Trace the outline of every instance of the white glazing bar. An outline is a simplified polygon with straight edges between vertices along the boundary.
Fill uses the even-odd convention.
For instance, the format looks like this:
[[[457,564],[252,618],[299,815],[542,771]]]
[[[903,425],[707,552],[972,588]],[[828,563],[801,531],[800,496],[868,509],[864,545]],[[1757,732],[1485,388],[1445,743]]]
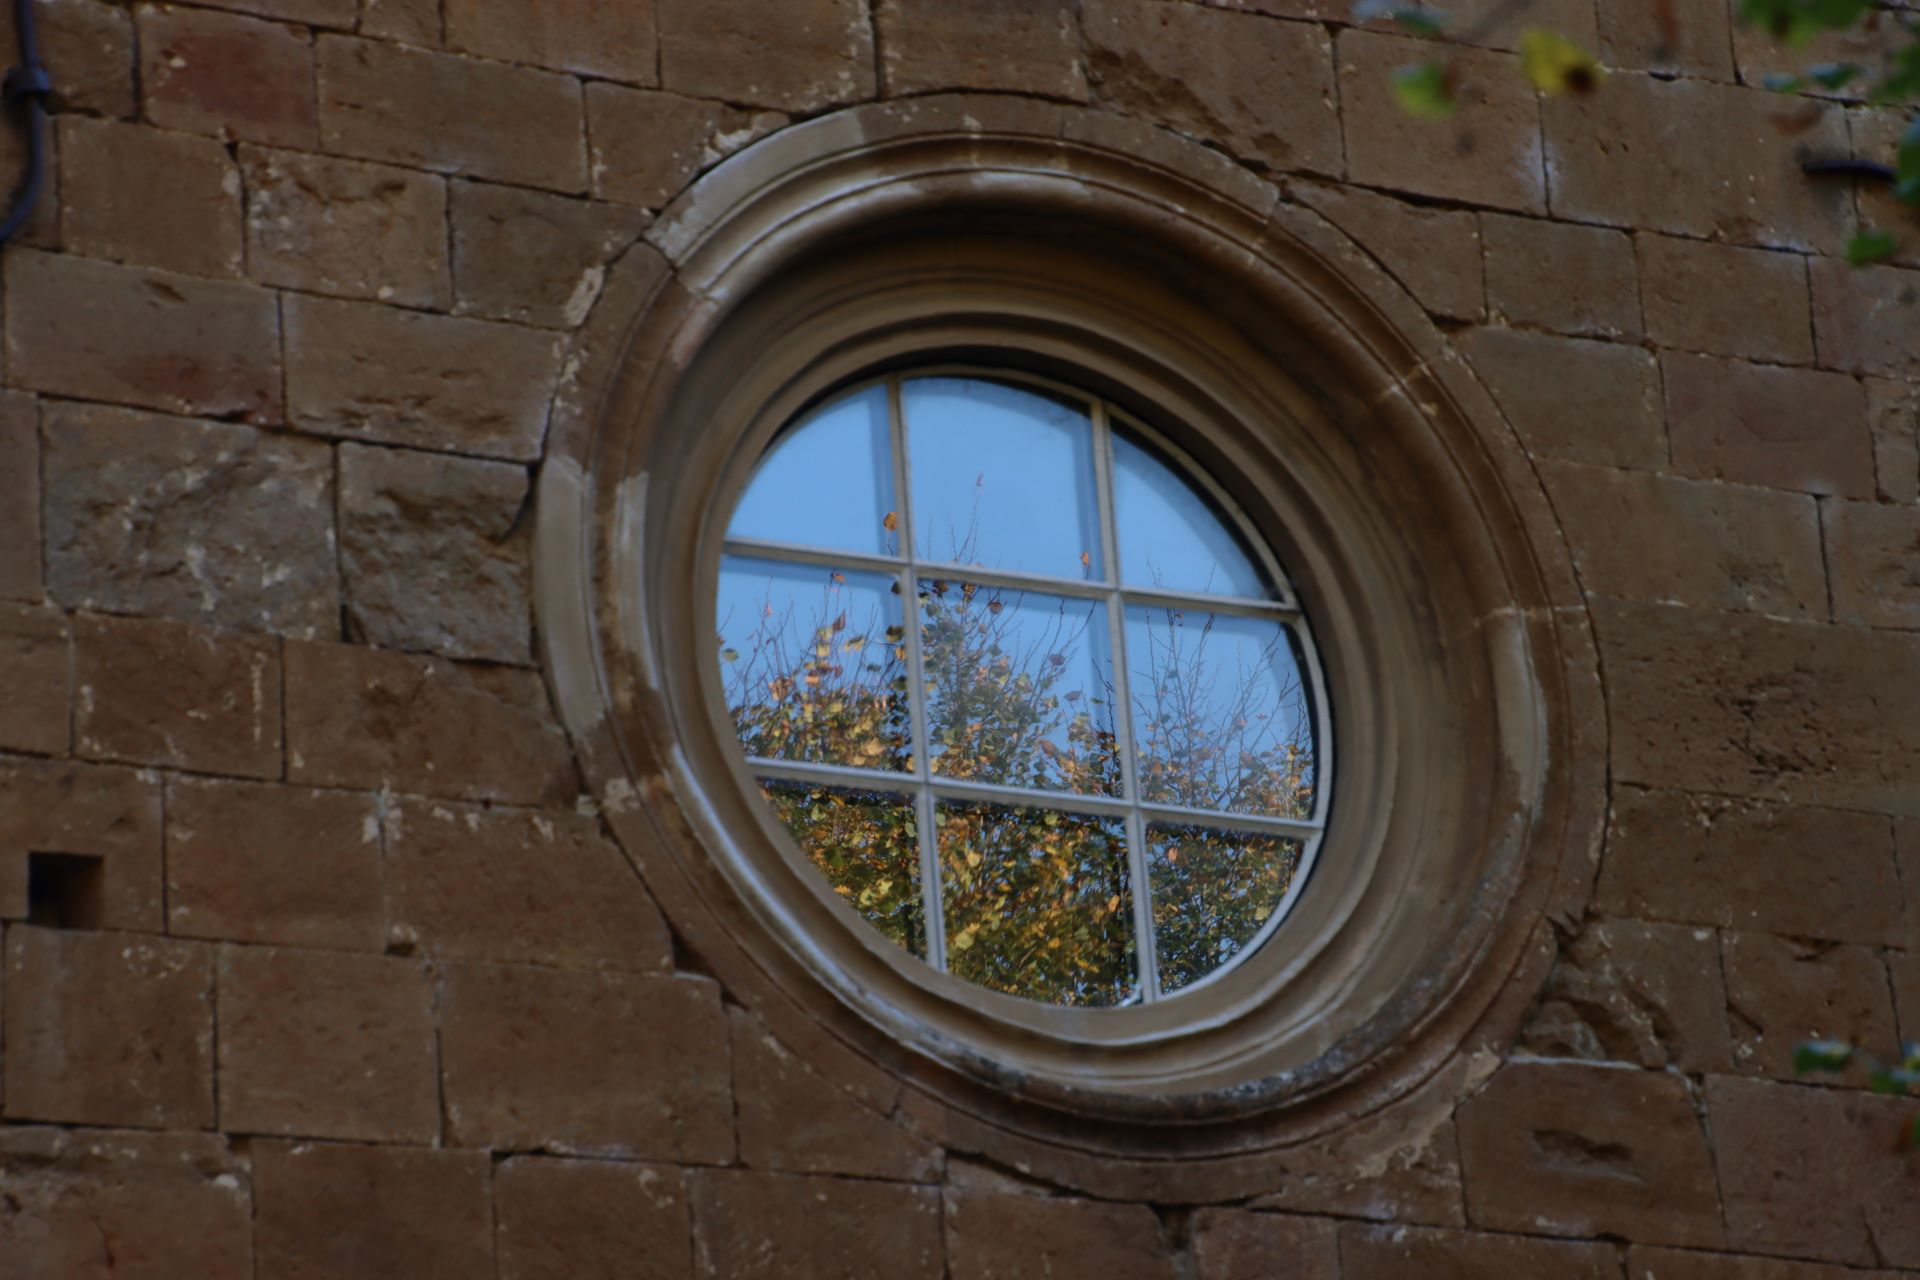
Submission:
[[[946,971],[946,950],[934,802],[930,786],[930,737],[926,711],[925,676],[917,601],[917,584],[912,568],[912,522],[909,490],[910,476],[900,377],[888,378],[889,419],[894,470],[896,534],[904,565],[891,566],[901,593],[904,640],[908,658],[907,699],[914,764],[913,776],[919,785],[915,794],[927,961],[937,970]]]
[[[1113,721],[1121,772],[1123,794],[1129,802],[1125,824],[1132,897],[1139,988],[1143,1000],[1151,1003],[1160,997],[1156,947],[1152,924],[1151,896],[1145,840],[1145,826],[1138,806],[1141,801],[1126,656],[1124,625],[1125,601],[1117,586],[1121,574],[1113,496],[1113,468],[1110,425],[1103,402],[1095,405],[1093,422],[1097,501],[1101,531],[1103,565],[1110,588],[1107,601],[1114,698]]]

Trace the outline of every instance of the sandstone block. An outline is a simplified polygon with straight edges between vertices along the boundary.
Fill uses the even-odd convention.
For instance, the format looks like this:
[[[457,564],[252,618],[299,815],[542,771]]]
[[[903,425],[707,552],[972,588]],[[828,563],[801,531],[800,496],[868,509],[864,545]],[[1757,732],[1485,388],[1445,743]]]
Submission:
[[[1474,1224],[1495,1229],[1570,1236],[1616,1234],[1647,1242],[1716,1247],[1724,1240],[1713,1163],[1684,1082],[1674,1074],[1572,1064],[1509,1063],[1457,1111],[1469,1217]]]
[[[1815,499],[1802,495],[1564,463],[1547,463],[1541,467],[1586,590],[1603,595],[1824,620],[1827,612],[1827,577],[1822,555],[1819,511]]]
[[[1035,1274],[1090,1274],[1114,1280],[1174,1280],[1178,1273],[1173,1259],[1161,1237],[1158,1220],[1145,1204],[1112,1204],[1051,1196],[963,1191],[947,1194],[945,1232],[951,1280],[1005,1280]]]
[[[1553,1277],[1557,1280],[1620,1280],[1622,1272],[1616,1248],[1605,1244],[1574,1243],[1446,1230],[1397,1228],[1346,1223],[1339,1234],[1344,1280],[1480,1280],[1484,1277]]]
[[[1898,1043],[1887,973],[1877,953],[1865,947],[1823,942],[1802,942],[1761,933],[1729,932],[1723,941],[1729,1015],[1734,1029],[1734,1060],[1741,1073],[1790,1080],[1798,1079],[1792,1065],[1796,1045],[1815,1039],[1845,1040],[1885,1057]],[[1846,1082],[1863,1087],[1867,1079],[1865,1068],[1857,1065],[1841,1076],[1817,1075],[1806,1077],[1812,1083]]]
[[[1833,581],[1835,621],[1884,627],[1920,630],[1920,508],[1836,501],[1826,512],[1826,534]]]
[[[1920,639],[1908,634],[1765,620],[1751,615],[1708,613],[1674,607],[1598,601],[1594,608],[1603,664],[1608,672],[1613,770],[1615,781],[1902,814],[1920,813],[1920,686],[1908,677],[1920,662]]]
[[[1266,168],[1338,174],[1341,160],[1331,41],[1319,27],[1195,7],[1160,4],[1147,0],[1091,0],[1081,8],[1090,78],[1102,103],[1214,142],[1237,157]]]
[[[277,642],[266,638],[214,631],[173,621],[82,616],[75,619],[76,749],[84,757],[253,777],[278,777],[281,765],[280,661]]]
[[[715,164],[732,151],[787,122],[785,116],[776,112],[744,110],[718,102],[598,82],[587,85],[586,98],[591,144],[593,192],[601,198],[655,210],[667,204],[700,172]]]
[[[1821,65],[1852,63],[1868,68],[1879,68],[1888,63],[1892,55],[1906,44],[1905,27],[1894,20],[1853,24],[1847,30],[1822,30],[1805,41],[1780,39],[1762,24],[1738,20],[1739,8],[1732,29],[1732,53],[1740,81],[1754,85],[1764,84],[1768,75],[1778,73],[1798,75]],[[1870,81],[1861,80],[1835,91],[1819,88],[1813,92],[1821,97],[1860,98]]]
[[[34,928],[16,925],[7,930],[4,1021],[6,1113],[7,1117],[104,1126],[193,1129],[211,1127],[214,1122],[212,965],[205,946],[144,935]]]
[[[442,1150],[271,1141],[254,1143],[255,1243],[259,1275],[294,1280],[331,1280],[334,1276],[377,1280],[430,1277],[434,1280],[495,1280],[489,1160],[485,1154]]]
[[[222,948],[219,969],[219,1060],[221,1126],[235,1131],[416,1143],[433,1142],[440,1134],[431,986],[421,964],[407,959],[328,952],[230,946]]]
[[[445,40],[450,48],[479,56],[642,85],[658,83],[654,0],[546,0],[534,7],[517,0],[446,0],[444,7]]]
[[[1618,787],[1593,906],[1607,913],[1725,928],[1752,929],[1817,939],[1899,945],[1905,936],[1891,825],[1887,818],[1845,810],[1809,808]]]
[[[1877,491],[1882,501],[1910,503],[1920,501],[1920,389],[1904,381],[1868,378],[1866,382],[1869,420],[1874,444]]]
[[[134,62],[134,24],[126,8],[99,0],[42,0],[38,7],[40,53],[55,85],[51,103],[56,110],[125,119],[135,115]],[[17,65],[14,35],[10,30],[4,38],[7,65]]]
[[[246,146],[240,153],[247,191],[246,224],[250,275],[264,283],[315,293],[391,302],[403,306],[446,308],[452,300],[447,223],[447,198],[443,179],[389,166]]]
[[[666,925],[632,867],[594,819],[453,806],[436,802],[397,802],[389,812],[385,870],[391,943],[421,948],[429,957],[664,972],[672,967],[672,944]]]
[[[225,1141],[215,1135],[82,1132],[38,1127],[11,1127],[0,1131],[0,1251],[13,1275],[81,1280],[196,1278],[200,1280],[253,1280],[251,1205],[248,1170],[231,1154]]]
[[[549,706],[545,685],[535,672],[508,668],[472,667],[348,645],[295,644],[288,646],[289,775],[292,781],[309,785],[376,789],[518,804],[571,806],[579,790],[570,750]]]
[[[1687,474],[1805,492],[1853,497],[1872,497],[1874,490],[1872,438],[1866,418],[1865,396],[1857,380],[1843,375],[1668,352],[1661,356],[1675,468]]]
[[[1781,363],[1809,364],[1814,359],[1806,259],[1798,255],[1644,234],[1635,237],[1648,336],[1661,346],[1715,355]]]
[[[1911,1164],[1896,1144],[1901,1125],[1910,1124],[1920,1102],[1846,1091],[1710,1076],[1705,1084],[1708,1119],[1715,1137],[1729,1243],[1738,1250],[1865,1266],[1920,1268],[1920,1216],[1914,1215]]]
[[[21,388],[179,413],[270,423],[280,420],[280,332],[277,301],[272,292],[244,283],[205,280],[17,248],[6,254],[6,365]]]
[[[1315,209],[1361,245],[1430,312],[1443,318],[1478,321],[1484,317],[1486,304],[1479,218],[1469,212],[1414,205],[1359,188],[1300,184],[1293,189],[1294,196]]]
[[[600,294],[609,264],[638,239],[649,219],[637,211],[508,187],[458,181],[453,190],[452,240],[459,309],[468,314],[543,326],[573,328],[583,323]],[[636,93],[597,82],[588,89],[589,120],[606,94]],[[601,140],[595,138],[596,174]]]
[[[525,468],[506,463],[348,444],[340,448],[341,561],[350,629],[379,647],[432,651],[453,657],[525,664],[531,663],[530,532],[522,521],[530,483]]]
[[[1562,33],[1590,51],[1597,48],[1600,40],[1594,12],[1578,0],[1544,0],[1519,12],[1498,0],[1464,0],[1445,9],[1450,37],[1480,46],[1504,50],[1516,50],[1526,30],[1541,26]],[[1304,10],[1301,16],[1344,22],[1352,21],[1353,11],[1326,0],[1228,0],[1233,4],[1278,11],[1294,5]],[[1366,25],[1374,31],[1404,32],[1397,23],[1379,18]]]
[[[1920,271],[1882,265],[1854,268],[1842,261],[1818,259],[1811,264],[1812,303],[1816,346],[1821,367],[1910,380],[1920,373],[1920,356],[1911,337],[1920,306]]]
[[[253,14],[267,18],[325,28],[352,29],[356,18],[357,0],[198,0],[203,6]]]
[[[361,36],[429,47],[439,46],[442,38],[442,19],[439,0],[362,0],[358,32]]]
[[[1906,945],[1913,950],[1920,951],[1920,821],[1904,820],[1895,823],[1895,848],[1900,880],[1905,889],[1909,933]]]
[[[1338,51],[1341,116],[1344,126],[1348,178],[1355,182],[1496,208],[1543,212],[1547,204],[1539,116],[1534,96],[1511,55],[1464,48],[1453,57],[1461,110],[1453,120],[1439,121],[1411,117],[1392,96],[1391,75],[1396,68],[1426,59],[1430,48],[1413,39],[1351,30],[1340,34]]]
[[[1271,1153],[1273,1192],[1251,1202],[1249,1208],[1325,1214],[1392,1222],[1463,1226],[1461,1168],[1451,1092],[1439,1097],[1415,1094],[1323,1137]]]
[[[568,192],[584,191],[586,178],[581,90],[574,78],[546,71],[378,42],[327,36],[317,43],[321,146],[331,153]]]
[[[1914,209],[1896,196],[1891,185],[1870,182],[1858,184],[1856,194],[1862,226],[1888,229],[1895,233],[1896,247],[1885,263],[1908,268],[1920,267],[1920,248],[1911,234],[1915,217]],[[1911,112],[1896,104],[1875,107],[1861,106],[1847,110],[1852,156],[1891,165],[1897,163],[1901,139],[1909,126]],[[1885,34],[1896,35],[1901,28],[1895,23],[1882,23]],[[1796,71],[1819,63],[1820,59],[1808,56]]]
[[[1281,1259],[1291,1280],[1340,1280],[1340,1260],[1335,1224],[1330,1220],[1221,1209],[1201,1209],[1191,1217],[1192,1247],[1198,1280],[1243,1280],[1271,1273]]]
[[[870,18],[862,0],[794,0],[771,12],[756,0],[656,0],[663,87],[686,95],[789,111],[812,111],[872,97],[876,86]]]
[[[1673,1067],[1690,1074],[1730,1070],[1732,1061],[1718,939],[1711,929],[1608,919],[1593,923],[1563,947],[1542,997],[1521,1037],[1521,1047],[1540,1056],[1626,1062],[1651,1070]]]
[[[1659,0],[1611,0],[1599,8],[1600,58],[1608,67],[1651,71],[1724,81],[1733,80],[1729,8],[1718,4],[1682,4]]]
[[[280,632],[309,637],[338,632],[339,604],[334,528],[334,468],[330,448],[319,442],[266,433],[245,425],[182,419],[105,406],[55,403],[44,411],[47,585],[50,595],[67,607],[162,616],[236,629]]]
[[[741,1160],[750,1167],[793,1173],[835,1174],[898,1181],[929,1182],[938,1178],[941,1167],[940,1152],[897,1122],[874,1111],[814,1072],[769,1033],[763,1024],[740,1008],[730,1010],[732,1055]]]
[[[66,755],[69,741],[70,650],[67,622],[58,611],[32,606],[0,602],[0,750],[53,756]]]
[[[312,37],[294,28],[241,15],[162,5],[143,5],[139,11],[142,92],[147,119],[166,128],[211,135],[220,139],[310,149],[318,143]]]
[[[701,1170],[689,1174],[693,1210],[695,1274],[708,1280],[933,1280],[942,1276],[962,1280],[964,1273],[943,1267],[939,1198],[931,1189],[852,1180],[792,1177],[730,1170]]]
[[[1845,190],[1806,181],[1798,166],[1801,153],[1845,150],[1845,123],[1838,111],[1827,112],[1786,146],[1774,121],[1782,102],[1774,93],[1695,79],[1669,80],[1624,71],[1609,79],[1606,93],[1548,98],[1542,103],[1553,210],[1558,217],[1734,243],[1841,253],[1854,228],[1851,203]]]
[[[33,397],[14,392],[0,392],[0,599],[39,600],[42,594],[40,460],[37,402]]]
[[[1900,1044],[1920,1043],[1920,954],[1904,953],[1887,953],[1886,957],[1893,990],[1896,1018],[1900,1031]],[[1876,1053],[1883,1061],[1893,1056],[1896,1051],[1892,1045]]]
[[[29,917],[29,870],[31,854],[55,854],[99,859],[99,869],[91,902],[83,903],[90,927],[157,932],[163,930],[162,900],[161,790],[158,782],[129,770],[64,763],[16,760],[0,765],[0,918],[19,920]]]
[[[1652,354],[1629,345],[1479,327],[1456,338],[1460,350],[1486,384],[1529,452],[1541,457],[1641,469],[1664,468],[1668,455],[1658,367]]]
[[[938,0],[878,0],[875,16],[880,43],[882,88],[890,96],[950,89],[1015,92],[1084,101],[1087,95],[1077,6],[1064,0],[994,0],[958,5]]]
[[[1511,324],[1537,327],[1574,335],[1638,338],[1642,330],[1640,291],[1635,269],[1633,241],[1623,233],[1607,229],[1487,213],[1480,216],[1489,307],[1496,316]]]
[[[381,839],[374,798],[364,795],[178,777],[167,783],[168,931],[181,935],[307,947],[376,951],[383,946]]]
[[[666,1160],[682,1163],[723,1163],[734,1157],[734,1137],[726,1022],[716,985],[704,979],[466,964],[449,967],[441,1007],[441,1044],[449,1142],[459,1145]]]
[[[292,419],[300,428],[322,434],[523,460],[538,456],[561,356],[561,342],[554,334],[488,322],[399,310],[371,304],[290,295],[286,305],[289,360],[286,382]]]
[[[516,1156],[499,1164],[494,1174],[495,1230],[500,1280],[688,1280],[692,1275],[688,1200],[682,1170],[669,1166]]]
[[[1897,1280],[1897,1273],[1886,1271],[1867,1271],[1769,1258],[1636,1246],[1628,1251],[1627,1280]]]

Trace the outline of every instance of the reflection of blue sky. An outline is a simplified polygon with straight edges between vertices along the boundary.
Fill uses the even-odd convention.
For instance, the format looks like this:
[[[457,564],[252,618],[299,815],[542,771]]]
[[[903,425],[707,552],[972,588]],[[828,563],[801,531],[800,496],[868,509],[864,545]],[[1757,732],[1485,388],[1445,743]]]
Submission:
[[[757,469],[740,502],[729,529],[729,536],[885,554],[892,550],[883,523],[892,506],[892,467],[887,389],[878,384],[821,407],[783,433]]]
[[[1301,790],[1311,790],[1312,729],[1309,705],[1297,655],[1285,626],[1275,621],[1135,605],[1127,610],[1125,629],[1129,687],[1144,799],[1153,802],[1281,816],[1304,816],[1296,807],[1257,798],[1261,774],[1279,765],[1287,744],[1299,746],[1304,776]]]
[[[917,556],[931,560],[949,560],[1077,579],[1089,576],[1080,559],[1085,553],[1094,578],[1102,573],[1090,420],[1084,411],[1029,391],[978,379],[927,377],[906,380],[903,404],[912,467],[911,490]]]
[[[1272,593],[1237,537],[1194,486],[1120,431],[1112,435],[1117,533],[1123,585],[1264,599]]]

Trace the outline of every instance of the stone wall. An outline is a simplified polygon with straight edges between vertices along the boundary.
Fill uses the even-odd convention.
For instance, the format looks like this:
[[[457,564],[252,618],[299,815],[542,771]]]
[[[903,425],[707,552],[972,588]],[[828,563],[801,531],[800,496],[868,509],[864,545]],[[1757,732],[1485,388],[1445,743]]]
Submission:
[[[1791,1046],[1818,1033],[1885,1049],[1920,1036],[1920,232],[1894,263],[1853,271],[1839,255],[1863,219],[1895,217],[1879,194],[1802,177],[1796,150],[1890,152],[1897,113],[1763,92],[1778,51],[1731,25],[1725,0],[1682,0],[1676,43],[1642,0],[1539,0],[1538,9],[1620,69],[1592,99],[1537,101],[1515,70],[1507,27],[1461,57],[1471,109],[1452,123],[1409,120],[1388,99],[1386,74],[1418,52],[1402,37],[1347,25],[1345,0],[230,0],[189,6],[42,0],[45,52],[58,84],[55,181],[27,235],[4,251],[4,379],[0,418],[0,1274],[25,1277],[923,1277],[1580,1277],[1741,1280],[1920,1274],[1920,1168],[1892,1140],[1919,1105],[1794,1077]],[[1196,138],[1271,179],[1369,253],[1430,313],[1492,392],[1544,482],[1586,591],[1606,688],[1610,826],[1588,916],[1558,923],[1558,959],[1516,1043],[1463,1105],[1362,1117],[1338,1139],[1275,1159],[1268,1195],[1203,1208],[1090,1201],[939,1146],[899,1104],[819,1077],[722,991],[672,934],[582,787],[540,669],[531,599],[531,483],[577,329],[616,259],[693,177],[753,140],[841,105],[959,88],[1082,103]]]

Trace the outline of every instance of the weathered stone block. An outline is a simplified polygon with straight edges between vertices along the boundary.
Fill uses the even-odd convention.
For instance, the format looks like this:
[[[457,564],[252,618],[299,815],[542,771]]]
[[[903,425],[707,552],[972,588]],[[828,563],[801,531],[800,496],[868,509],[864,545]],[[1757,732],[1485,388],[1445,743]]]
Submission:
[[[1810,267],[1815,338],[1821,367],[1905,379],[1920,376],[1920,354],[1911,338],[1920,309],[1920,271],[1881,265],[1855,268],[1843,261],[1817,258]]]
[[[1875,951],[1865,947],[1825,942],[1802,942],[1761,933],[1729,932],[1723,941],[1729,1015],[1734,1031],[1734,1061],[1741,1073],[1787,1080],[1798,1080],[1792,1061],[1797,1044],[1816,1039],[1842,1040],[1883,1056],[1891,1052],[1898,1041],[1887,973]],[[1858,1064],[1842,1075],[1808,1077],[1812,1083],[1845,1082],[1864,1087],[1868,1076]]]
[[[7,368],[21,388],[180,413],[270,423],[281,420],[280,325],[276,295],[250,284],[204,280],[13,247],[5,256]]]
[[[811,111],[873,97],[876,83],[870,18],[863,0],[793,0],[772,12],[757,0],[656,0],[662,84],[677,93],[790,111]]]
[[[1832,569],[1834,614],[1836,621],[1874,626],[1920,630],[1920,508],[1836,501],[1827,509],[1825,522],[1829,559]]]
[[[416,1143],[433,1142],[441,1132],[431,988],[421,964],[407,959],[229,945],[222,949],[219,967],[219,1056],[221,1126],[235,1131]]]
[[[665,205],[698,174],[740,147],[787,122],[784,114],[743,110],[718,102],[598,82],[587,85],[586,98],[592,153],[591,172],[595,196],[655,210]]]
[[[1603,912],[1726,928],[1754,929],[1811,938],[1899,945],[1905,936],[1890,820],[1875,815],[1835,809],[1817,809],[1618,787],[1594,903]]]
[[[1486,384],[1529,452],[1538,456],[1614,466],[1650,469],[1664,467],[1669,456],[1657,362],[1651,353],[1629,345],[1479,327],[1456,338],[1460,350]]]
[[[1596,601],[1594,612],[1608,684],[1614,780],[1901,814],[1920,814],[1920,687],[1909,674],[1920,667],[1920,637],[1650,605]]]
[[[1730,1070],[1732,1060],[1718,938],[1710,929],[1622,920],[1595,921],[1564,946],[1539,1003],[1521,1037],[1521,1047],[1540,1056],[1628,1062],[1649,1070],[1672,1067],[1691,1074]]]
[[[439,0],[362,0],[358,31],[361,36],[435,48],[442,43],[442,15]]]
[[[247,191],[248,271],[258,281],[302,291],[384,301],[406,306],[445,308],[452,301],[445,180],[389,166],[245,146],[240,153]]]
[[[65,755],[69,744],[71,658],[67,622],[57,610],[0,602],[0,750],[54,756]]]
[[[1313,208],[1360,244],[1431,313],[1448,319],[1481,320],[1486,305],[1479,219],[1471,212],[1415,205],[1360,188],[1302,183],[1292,188],[1292,195]]]
[[[1223,1209],[1200,1209],[1191,1218],[1192,1251],[1198,1280],[1242,1280],[1273,1273],[1277,1265],[1290,1280],[1340,1280],[1340,1259],[1335,1223],[1330,1220]]]
[[[196,0],[206,7],[245,12],[269,18],[326,28],[351,29],[356,20],[357,0]]]
[[[446,0],[444,7],[445,42],[449,48],[479,56],[642,85],[658,84],[654,0],[544,0],[536,6],[520,0]]]
[[[425,314],[371,304],[289,296],[286,307],[288,349],[287,390],[292,419],[299,427],[316,433],[523,460],[538,456],[561,356],[561,341],[551,333],[475,320]]]
[[[965,1273],[943,1267],[939,1197],[934,1190],[855,1180],[794,1177],[728,1170],[701,1170],[689,1174],[693,1208],[695,1275],[711,1280],[930,1280],[941,1277],[962,1280]]]
[[[225,1140],[213,1135],[81,1132],[39,1127],[0,1128],[0,1251],[13,1275],[71,1280],[167,1280],[171,1277],[194,1277],[198,1280],[253,1280],[251,1202],[247,1168],[232,1155]]]
[[[1912,1165],[1897,1143],[1902,1125],[1911,1124],[1920,1102],[1852,1092],[1715,1076],[1705,1083],[1708,1119],[1715,1137],[1729,1242],[1735,1249],[1863,1266],[1920,1267],[1920,1216],[1913,1212]]]
[[[1532,326],[1574,335],[1638,338],[1642,330],[1640,290],[1635,268],[1633,241],[1623,233],[1607,229],[1495,214],[1480,215],[1488,304],[1495,316],[1515,326]]]
[[[769,1033],[763,1024],[740,1008],[729,1010],[740,1156],[747,1166],[784,1172],[830,1174],[898,1181],[928,1182],[939,1178],[942,1153],[894,1120],[874,1111],[814,1072]]]
[[[0,599],[38,601],[42,596],[40,458],[37,402],[33,397],[14,392],[0,391]]]
[[[1452,1112],[1455,1095],[1444,1085],[1435,1094],[1415,1094],[1325,1136],[1274,1151],[1269,1157],[1274,1191],[1251,1202],[1250,1207],[1407,1223],[1462,1225],[1462,1186],[1457,1134]]]
[[[124,119],[135,115],[134,60],[134,22],[126,7],[97,0],[40,0],[38,8],[41,55],[55,86],[51,102],[58,109]],[[11,55],[15,42],[11,31],[6,38],[9,65],[17,65],[17,59]]]
[[[1920,500],[1920,387],[1898,380],[1869,378],[1864,380],[1867,389],[1869,422],[1874,444],[1877,491],[1883,501],[1912,503]]]
[[[1458,1111],[1458,1121],[1469,1218],[1476,1225],[1503,1230],[1573,1236],[1616,1234],[1647,1242],[1716,1247],[1724,1241],[1713,1163],[1684,1081],[1674,1074],[1575,1064],[1509,1063]]]
[[[0,918],[22,920],[28,916],[29,856],[35,852],[99,858],[97,897],[91,906],[99,928],[159,932],[163,929],[162,898],[161,790],[158,782],[129,770],[62,763],[15,760],[0,766]]]
[[[372,1280],[431,1277],[435,1280],[496,1280],[493,1252],[489,1160],[486,1153],[268,1141],[254,1143],[255,1244],[259,1274],[289,1280],[331,1280],[335,1277],[361,1277]]]
[[[649,221],[646,215],[633,210],[496,185],[456,182],[453,192],[452,232],[455,275],[460,311],[490,318],[553,327],[575,328],[585,321],[604,284],[608,264],[637,240]],[[606,93],[635,93],[597,82],[588,89],[589,119]],[[646,140],[653,135],[643,130],[637,136]]]
[[[310,149],[318,142],[313,41],[307,33],[276,23],[233,14],[145,4],[139,10],[142,91],[147,119],[166,128],[213,135],[220,139]]]
[[[1725,81],[1734,79],[1728,6],[1710,3],[1676,3],[1672,0],[1610,0],[1598,8],[1600,42],[1598,52],[1604,63],[1611,68],[1652,71]]]
[[[380,647],[431,651],[454,657],[524,664],[531,662],[530,531],[523,519],[530,483],[525,468],[506,463],[348,444],[340,447],[341,562],[350,628]]]
[[[191,1129],[211,1127],[214,1122],[212,965],[205,946],[143,935],[14,926],[7,930],[4,1019],[6,1116],[100,1126]]]
[[[1533,93],[1510,55],[1469,48],[1458,50],[1451,60],[1457,79],[1455,94],[1463,106],[1454,121],[1436,121],[1410,116],[1392,95],[1392,71],[1428,57],[1428,47],[1412,39],[1352,30],[1341,33],[1338,49],[1340,114],[1344,128],[1348,177],[1355,182],[1497,208],[1544,212],[1546,205],[1539,116]]]
[[[1920,954],[1888,952],[1885,957],[1891,981],[1901,1044],[1920,1043]],[[1876,1050],[1874,1046],[1866,1047],[1883,1061],[1893,1058],[1898,1052],[1896,1045]]]
[[[1216,143],[1239,158],[1267,168],[1339,173],[1341,154],[1331,43],[1321,27],[1146,0],[1089,0],[1082,8],[1088,75],[1102,103]],[[1286,67],[1285,76],[1275,76],[1275,67]]]
[[[173,934],[307,947],[376,951],[383,947],[381,834],[373,796],[178,777],[169,781],[167,799],[168,928]]]
[[[619,847],[603,836],[596,819],[452,806],[434,802],[396,802],[387,822],[385,871],[391,942],[418,947],[431,957],[665,972],[672,967],[672,941],[657,908]]]
[[[1635,1245],[1628,1252],[1627,1280],[1899,1280],[1899,1273],[1888,1271],[1867,1271],[1778,1259],[1639,1246]]]
[[[1343,1280],[1479,1280],[1491,1277],[1553,1277],[1557,1280],[1621,1280],[1621,1262],[1613,1245],[1565,1242],[1445,1230],[1413,1229],[1347,1224],[1339,1231]]]
[[[266,433],[244,425],[181,419],[104,406],[50,403],[44,413],[47,587],[50,595],[67,607],[170,617],[236,629],[273,631],[308,637],[338,633],[339,604],[334,526],[334,482],[331,449],[319,442]]]
[[[536,672],[498,667],[472,667],[348,645],[293,644],[286,650],[289,674],[287,704],[290,780],[310,785],[376,789],[521,804],[571,806],[579,791],[570,751],[550,708],[545,686]]]
[[[74,620],[76,750],[85,757],[243,776],[277,777],[281,767],[281,669],[277,642],[266,638],[214,631],[173,621],[80,616]]]
[[[1796,254],[1736,247],[1648,234],[1635,236],[1648,337],[1661,346],[1716,355],[1782,363],[1812,363],[1813,349],[1806,258]]]
[[[674,1166],[527,1157],[515,1157],[498,1164],[494,1175],[495,1231],[500,1280],[691,1280],[690,1210],[682,1172]]]
[[[1688,474],[1805,492],[1864,498],[1874,494],[1873,451],[1863,390],[1855,379],[1839,374],[1667,352],[1661,356],[1675,468]]]
[[[1146,1204],[1116,1204],[1039,1195],[957,1191],[946,1194],[945,1235],[951,1280],[1009,1280],[1016,1276],[1086,1274],[1114,1280],[1174,1280],[1179,1271],[1161,1235],[1158,1220]]]
[[[881,58],[882,89],[891,96],[951,89],[1015,92],[1085,101],[1088,88],[1082,62],[1078,6],[1068,0],[984,0],[958,5],[943,0],[877,0],[875,12]]]
[[[458,1145],[715,1164],[729,1161],[735,1153],[726,1021],[716,985],[705,979],[467,964],[449,966],[441,1006],[441,1040],[448,1141]]]

